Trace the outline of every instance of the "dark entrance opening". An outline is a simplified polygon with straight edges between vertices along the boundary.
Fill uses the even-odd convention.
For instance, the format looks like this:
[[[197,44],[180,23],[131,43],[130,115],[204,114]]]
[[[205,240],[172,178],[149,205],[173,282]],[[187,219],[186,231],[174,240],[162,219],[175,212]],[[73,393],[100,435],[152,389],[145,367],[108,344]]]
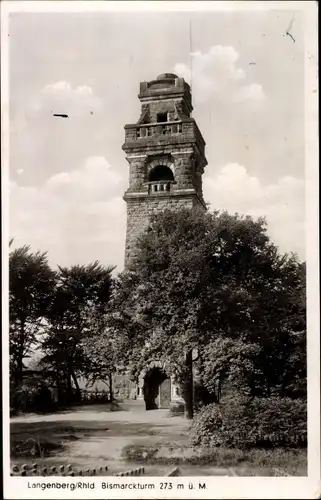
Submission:
[[[149,176],[149,182],[170,181],[174,181],[174,176],[172,171],[168,166],[162,165],[160,165],[155,167],[150,171]]]
[[[157,122],[160,123],[167,122],[168,120],[168,113],[166,112],[159,112],[161,113],[157,113]]]
[[[164,372],[160,368],[156,367],[153,368],[145,375],[143,389],[145,405],[147,410],[152,410],[160,408],[169,408],[171,397],[171,385],[170,380]]]

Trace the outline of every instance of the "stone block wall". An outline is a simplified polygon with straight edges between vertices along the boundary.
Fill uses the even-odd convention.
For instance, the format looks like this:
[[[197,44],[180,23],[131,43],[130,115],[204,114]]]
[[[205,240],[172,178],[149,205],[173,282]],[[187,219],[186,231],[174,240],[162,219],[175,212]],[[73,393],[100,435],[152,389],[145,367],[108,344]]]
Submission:
[[[174,195],[167,196],[165,195],[158,194],[154,196],[148,196],[148,201],[145,196],[140,198],[133,197],[133,199],[127,201],[127,230],[126,237],[125,260],[125,267],[129,265],[130,260],[134,260],[136,255],[136,249],[135,251],[137,237],[147,228],[151,215],[156,214],[168,209],[169,210],[176,211],[185,208],[191,209],[196,206],[203,206],[195,194],[182,196]]]
[[[177,184],[178,189],[195,188],[194,183],[194,164],[192,154],[187,154],[183,152],[179,154],[175,154],[175,180]]]
[[[158,113],[168,113],[168,121],[170,121],[175,120],[176,116],[176,112],[174,104],[175,100],[170,100],[172,101],[161,101],[151,102],[149,105],[149,110],[151,122],[156,122]]]
[[[128,158],[129,166],[129,191],[140,191],[142,190],[146,175],[146,167],[145,163],[144,158]]]
[[[164,152],[160,155],[147,154],[143,154],[131,157],[131,156],[126,157],[129,163],[129,192],[148,192],[148,176],[151,169],[158,165],[168,166],[173,172],[175,183],[175,190],[180,189],[194,189],[201,200],[203,198],[202,189],[202,176],[204,169],[202,158],[189,146],[183,147],[173,147],[170,153]]]

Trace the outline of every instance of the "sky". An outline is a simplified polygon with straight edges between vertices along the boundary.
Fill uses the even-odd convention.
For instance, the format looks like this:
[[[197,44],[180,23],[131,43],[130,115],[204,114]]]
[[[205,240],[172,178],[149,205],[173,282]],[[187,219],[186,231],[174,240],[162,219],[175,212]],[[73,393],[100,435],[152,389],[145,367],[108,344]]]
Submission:
[[[50,264],[54,267],[88,263],[98,260],[105,265],[116,265],[119,272],[123,267],[126,220],[126,205],[122,197],[128,185],[128,165],[122,148],[125,124],[136,123],[140,117],[139,82],[155,79],[160,73],[173,72],[192,83],[193,115],[205,139],[208,164],[203,177],[204,199],[213,208],[257,216],[266,216],[269,235],[282,252],[296,252],[300,259],[305,259],[305,212],[304,87],[304,46],[300,13],[280,10],[235,12],[170,12],[12,13],[9,24],[10,166],[10,237],[14,238],[13,247],[29,244],[33,251],[47,251]],[[53,113],[68,113],[68,119],[54,117]]]

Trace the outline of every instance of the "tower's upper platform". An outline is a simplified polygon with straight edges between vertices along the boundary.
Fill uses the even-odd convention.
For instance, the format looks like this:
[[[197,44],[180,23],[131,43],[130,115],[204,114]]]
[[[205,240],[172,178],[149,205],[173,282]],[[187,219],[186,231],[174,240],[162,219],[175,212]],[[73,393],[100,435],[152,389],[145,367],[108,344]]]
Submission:
[[[191,112],[193,108],[192,107],[190,86],[186,83],[184,79],[172,73],[164,73],[159,75],[156,79],[148,82],[141,82],[140,87],[139,98],[142,103],[146,103],[154,101],[170,99],[176,99],[183,100],[187,109]]]
[[[160,74],[157,78],[157,80],[170,79],[175,79],[179,77],[175,74],[171,73],[162,73],[164,74]]]
[[[147,155],[165,153],[176,154],[181,150],[189,147],[196,151],[203,166],[207,164],[205,156],[205,142],[195,120],[191,117],[192,107],[190,86],[186,83],[184,79],[172,73],[162,73],[155,80],[140,82],[140,92],[138,96],[141,102],[141,113],[137,123],[125,125],[125,142],[122,149],[128,154],[143,154]]]

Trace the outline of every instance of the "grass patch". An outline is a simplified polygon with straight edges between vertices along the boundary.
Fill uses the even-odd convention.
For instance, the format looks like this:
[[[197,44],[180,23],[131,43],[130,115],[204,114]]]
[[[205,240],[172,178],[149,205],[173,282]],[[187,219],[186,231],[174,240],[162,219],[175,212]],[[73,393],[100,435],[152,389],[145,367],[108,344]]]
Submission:
[[[103,421],[99,426],[96,422],[77,421],[79,422],[65,421],[60,422],[18,423],[11,423],[10,428],[10,450],[11,458],[17,458],[21,457],[29,458],[48,457],[63,451],[68,442],[78,440],[85,436],[94,434],[103,435],[109,430]]]
[[[159,451],[159,447],[155,446],[135,445],[128,445],[123,448],[122,452],[122,456],[125,460],[130,462],[145,463],[158,463],[156,457],[156,456]]]
[[[307,451],[303,449],[287,449],[283,448],[273,449],[254,449],[246,450],[227,448],[192,448],[185,446],[173,447],[173,444],[167,446],[163,443],[158,445],[150,446],[135,444],[124,447],[122,451],[123,458],[129,462],[133,462],[152,465],[188,465],[222,467],[235,467],[240,468],[240,475],[259,475],[254,471],[261,470],[265,470],[271,473],[267,475],[294,475],[303,476],[307,474]]]
[[[29,438],[25,440],[10,440],[10,450],[11,458],[35,458],[52,456],[54,454],[63,450],[64,446],[60,443],[58,443],[42,439]]]

